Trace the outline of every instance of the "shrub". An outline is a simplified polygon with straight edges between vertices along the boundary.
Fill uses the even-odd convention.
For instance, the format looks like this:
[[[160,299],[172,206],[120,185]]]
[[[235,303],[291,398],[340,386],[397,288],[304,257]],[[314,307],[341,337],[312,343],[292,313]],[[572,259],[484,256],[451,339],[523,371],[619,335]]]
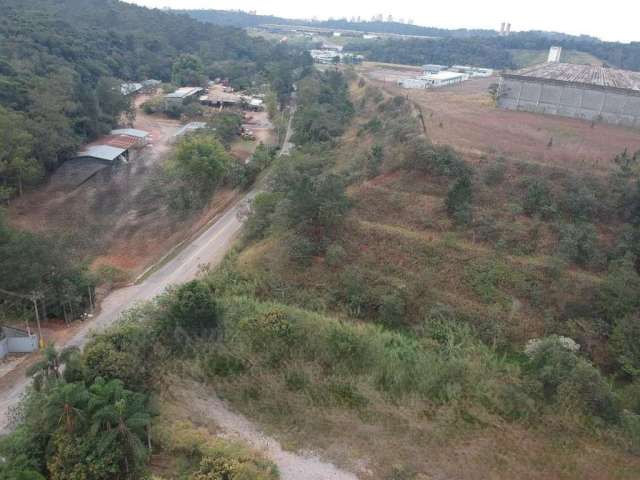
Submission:
[[[504,180],[506,172],[506,162],[502,159],[497,159],[496,162],[488,166],[484,173],[483,178],[484,183],[489,186],[494,186],[502,183]]]
[[[616,321],[613,331],[609,341],[610,348],[625,373],[634,377],[640,377],[640,317],[636,315],[622,318]]]
[[[640,278],[635,269],[632,255],[628,255],[623,258],[611,262],[608,273],[605,279],[601,284],[596,294],[596,302],[599,312],[610,325],[619,319],[624,318],[635,313],[640,307]]]
[[[448,191],[445,203],[448,215],[453,218],[456,224],[463,225],[469,224],[472,219],[472,210],[471,206],[472,198],[472,188],[470,176],[465,175],[457,180],[455,182]]]
[[[327,249],[325,256],[325,260],[328,266],[332,268],[338,268],[344,265],[344,262],[347,256],[345,249],[338,243],[332,243]]]
[[[588,220],[594,217],[598,208],[598,201],[595,194],[593,185],[587,185],[579,179],[569,185],[567,189],[562,202],[564,208],[569,214],[573,220]]]
[[[573,262],[580,266],[585,267],[599,263],[600,255],[597,232],[593,224],[581,223],[579,224],[562,224],[559,229],[559,237],[558,252],[562,258],[568,261]]]
[[[327,364],[336,368],[342,368],[348,371],[362,371],[365,367],[367,363],[367,345],[364,337],[358,333],[354,327],[342,323],[338,323],[331,326],[328,331],[326,338],[326,356],[324,359]]]
[[[218,309],[213,293],[205,283],[195,280],[183,285],[173,290],[164,301],[166,308],[165,314],[161,320],[161,329],[165,338],[174,335],[184,333],[191,335],[199,335],[205,332],[215,332],[218,326]]]
[[[387,292],[380,297],[380,303],[378,307],[378,320],[385,326],[393,328],[398,327],[405,323],[405,319],[407,304],[405,297],[404,292],[400,290],[396,290]]]
[[[292,355],[292,348],[296,341],[298,334],[291,319],[285,310],[278,308],[273,308],[250,319],[246,324],[246,330],[249,336],[253,350],[265,355],[270,365],[276,365]]]
[[[415,139],[408,147],[407,157],[405,163],[405,167],[423,173],[430,173],[435,175],[444,176],[455,178],[469,176],[471,172],[469,167],[464,160],[459,157],[455,150],[448,146],[441,146],[433,145],[422,139]]]
[[[124,321],[98,336],[91,339],[83,351],[82,356],[85,380],[91,382],[100,377],[106,380],[117,379],[121,380],[127,388],[134,390],[140,390],[148,387],[152,380],[154,362],[158,357],[157,337],[151,328],[138,320],[144,313],[139,310],[131,313]]]
[[[372,297],[372,294],[368,287],[368,283],[361,272],[356,267],[349,267],[343,271],[340,276],[337,297],[347,308],[349,315],[353,317],[362,317],[367,315],[375,303]]]
[[[523,200],[523,209],[524,213],[530,216],[539,215],[544,219],[548,219],[554,216],[556,212],[556,209],[550,189],[547,182],[536,178],[525,180],[525,186],[526,190]]]
[[[528,375],[539,383],[543,398],[549,403],[565,405],[570,408],[579,410],[584,414],[600,417],[609,421],[614,421],[618,415],[618,409],[610,386],[595,367],[585,359],[578,356],[566,347],[558,337],[549,337],[542,340],[537,344],[536,348],[529,352],[529,360],[526,366]]]
[[[268,229],[271,225],[273,220],[273,215],[281,198],[281,194],[269,192],[261,192],[255,197],[251,203],[251,207],[249,215],[245,224],[245,231],[244,235],[247,240],[258,240],[264,238]]]
[[[237,375],[243,373],[248,369],[248,365],[243,359],[229,353],[221,352],[217,348],[202,356],[200,360],[200,366],[208,377],[228,377]]]

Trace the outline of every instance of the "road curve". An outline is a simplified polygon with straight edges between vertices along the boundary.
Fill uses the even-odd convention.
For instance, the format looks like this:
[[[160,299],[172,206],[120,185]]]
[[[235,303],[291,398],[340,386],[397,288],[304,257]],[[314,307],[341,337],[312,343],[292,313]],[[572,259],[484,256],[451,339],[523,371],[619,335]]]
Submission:
[[[257,190],[253,190],[227,209],[225,213],[178,253],[139,283],[112,292],[102,301],[100,312],[94,319],[83,324],[74,337],[59,347],[76,346],[82,348],[94,332],[100,332],[114,323],[122,313],[136,305],[153,299],[171,286],[182,284],[195,278],[203,266],[217,266],[229,250],[240,231],[243,224],[242,214],[246,212],[253,197],[257,194]],[[9,432],[10,409],[17,405],[31,379],[19,376],[11,387],[0,392],[0,435]],[[288,155],[292,146],[290,142],[292,120],[295,109],[295,105],[291,110],[290,119],[280,155]]]
[[[251,199],[255,196],[255,192],[250,192],[234,204],[220,217],[175,256],[161,266],[140,283],[113,291],[101,302],[101,311],[94,319],[83,324],[76,334],[62,347],[73,346],[83,347],[93,332],[100,332],[115,322],[123,312],[139,303],[151,300],[171,286],[187,282],[197,276],[202,266],[208,265],[215,266],[222,260],[240,231],[243,223],[241,213],[246,210]],[[18,403],[30,380],[25,377],[17,379],[15,383],[8,391],[0,392],[0,433],[6,432],[9,420],[8,415],[10,408]]]

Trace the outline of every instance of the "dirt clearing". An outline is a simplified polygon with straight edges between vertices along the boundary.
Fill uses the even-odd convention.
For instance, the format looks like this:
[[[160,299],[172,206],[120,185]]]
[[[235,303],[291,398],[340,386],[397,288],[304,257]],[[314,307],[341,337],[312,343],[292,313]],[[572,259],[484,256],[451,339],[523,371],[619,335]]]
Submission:
[[[490,85],[498,81],[497,77],[470,80],[457,86],[424,90],[402,89],[397,86],[398,79],[421,74],[419,70],[399,68],[366,64],[361,68],[365,76],[391,94],[407,97],[419,106],[424,116],[428,135],[434,143],[452,145],[471,160],[501,156],[512,159],[581,170],[607,171],[616,155],[627,149],[632,152],[640,149],[640,132],[633,129],[553,116],[503,110],[495,107],[488,91]]]
[[[260,451],[277,465],[281,480],[357,480],[356,475],[339,469],[332,464],[324,462],[313,454],[307,453],[298,454],[284,450],[277,440],[262,433],[259,428],[243,416],[234,412],[210,389],[196,382],[183,380],[175,388],[171,389],[171,395],[173,402],[178,403],[194,423],[211,427],[212,422],[224,432],[223,436],[241,441],[253,448]]]

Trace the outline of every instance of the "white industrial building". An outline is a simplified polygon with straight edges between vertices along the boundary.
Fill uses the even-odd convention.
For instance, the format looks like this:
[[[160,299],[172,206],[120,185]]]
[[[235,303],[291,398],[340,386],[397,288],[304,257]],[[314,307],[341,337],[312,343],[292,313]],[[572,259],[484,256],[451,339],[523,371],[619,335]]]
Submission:
[[[422,79],[426,81],[427,87],[441,87],[461,83],[469,79],[469,74],[449,71],[442,71],[440,72],[423,76]]]
[[[427,64],[422,66],[423,74],[424,75],[426,75],[441,72],[439,71],[447,70],[449,66],[434,64]]]
[[[448,69],[449,71],[468,74],[471,77],[489,77],[493,75],[494,71],[493,69],[470,66],[454,65]]]

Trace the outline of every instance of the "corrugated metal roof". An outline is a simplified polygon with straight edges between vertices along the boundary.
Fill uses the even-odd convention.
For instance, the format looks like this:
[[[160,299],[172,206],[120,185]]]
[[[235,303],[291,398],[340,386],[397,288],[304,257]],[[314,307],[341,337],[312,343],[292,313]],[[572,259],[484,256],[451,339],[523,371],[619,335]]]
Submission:
[[[92,146],[88,146],[85,150],[80,152],[76,158],[83,157],[89,157],[108,161],[112,161],[116,160],[119,156],[126,152],[126,149],[115,147],[108,145],[94,145]]]
[[[167,98],[185,98],[201,92],[203,89],[199,87],[183,87],[178,89],[172,93],[166,95]]]
[[[192,122],[185,125],[174,134],[174,137],[179,137],[183,135],[192,131],[200,129],[205,128],[207,124],[204,122]]]
[[[110,134],[113,135],[126,135],[139,138],[145,138],[149,136],[149,132],[131,128],[126,128],[124,129],[116,129],[111,131]]]
[[[602,87],[608,87],[638,91],[640,91],[640,72],[635,72],[589,65],[578,65],[562,63],[545,63],[538,65],[525,68],[507,74],[507,76],[518,77],[526,77],[536,79],[583,84]]]
[[[122,95],[128,95],[137,92],[143,88],[143,85],[140,83],[124,83],[122,84],[121,85],[121,91]]]

